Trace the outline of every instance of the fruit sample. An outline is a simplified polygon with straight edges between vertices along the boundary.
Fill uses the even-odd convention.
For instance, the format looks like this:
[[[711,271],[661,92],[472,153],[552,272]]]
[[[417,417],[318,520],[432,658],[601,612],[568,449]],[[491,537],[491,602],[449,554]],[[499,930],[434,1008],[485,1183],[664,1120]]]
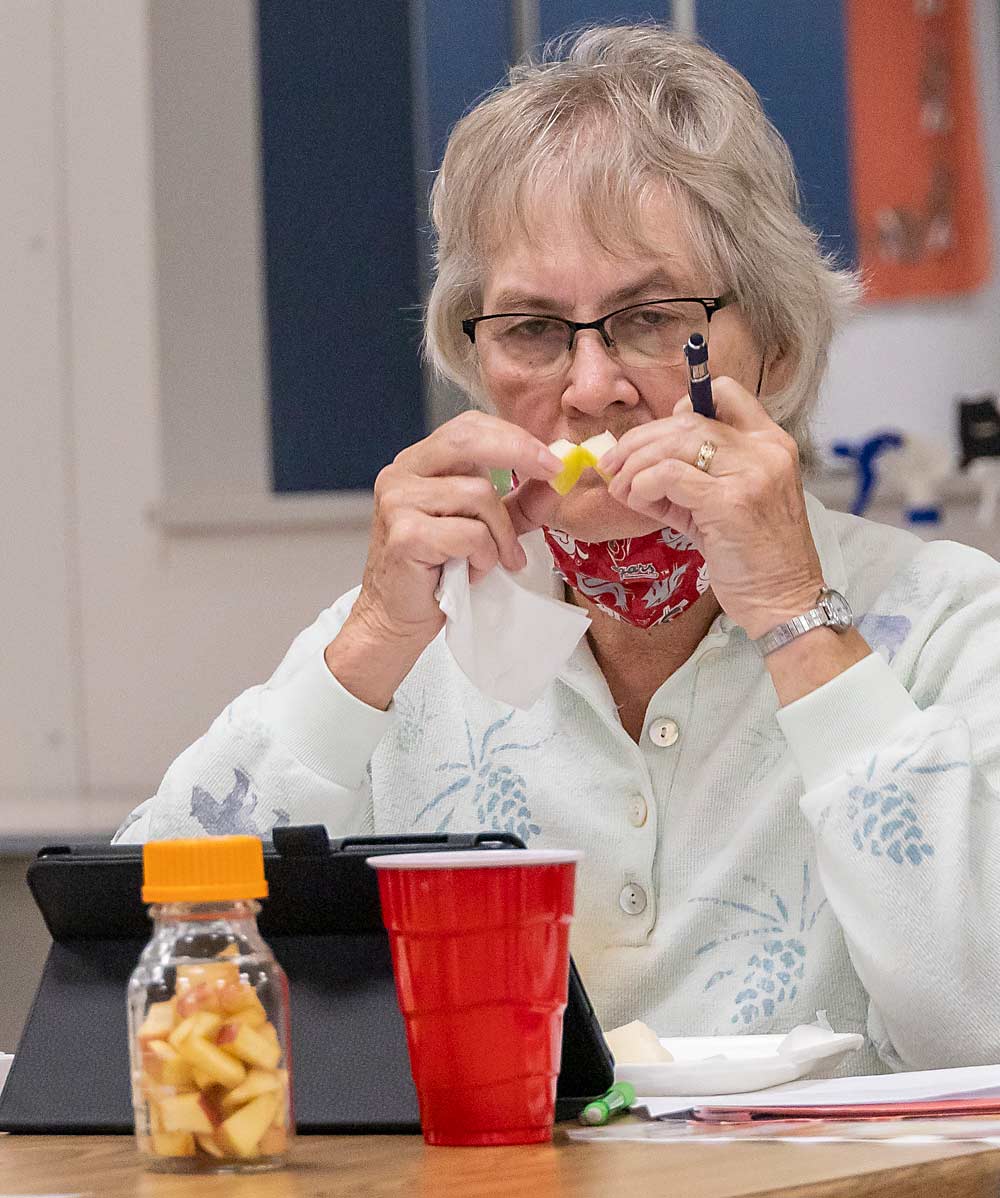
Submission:
[[[163,1039],[170,1033],[175,1023],[175,998],[168,1001],[151,1004],[144,1020],[137,1033],[137,1039],[142,1043]]]
[[[163,1040],[153,1040],[143,1048],[143,1062],[144,1070],[151,1080],[157,1083],[181,1089],[190,1087],[194,1081],[192,1068],[169,1043]]]
[[[578,445],[564,439],[559,439],[548,446],[549,450],[563,462],[563,470],[554,478],[549,481],[549,485],[559,494],[564,496],[573,489],[585,469],[595,468],[600,458],[616,445],[617,441],[610,432],[606,432],[590,438]],[[601,474],[605,481],[609,481],[608,476]]]
[[[213,1119],[211,1109],[202,1096],[195,1092],[189,1092],[163,1098],[157,1103],[164,1132],[183,1132],[211,1134],[214,1130],[218,1119]]]
[[[215,1044],[229,1054],[236,1057],[250,1065],[254,1065],[264,1069],[275,1069],[281,1059],[281,1049],[276,1038],[272,1040],[242,1022],[234,1021],[222,1025],[216,1033]]]
[[[642,1063],[669,1062],[674,1059],[672,1055],[660,1042],[655,1032],[642,1022],[638,1020],[605,1033],[605,1039],[617,1063],[637,1064]]]
[[[190,1036],[205,1037],[213,1035],[219,1027],[222,1021],[220,1015],[205,1011],[201,1011],[189,1016],[176,1026],[168,1037],[168,1043],[178,1051],[183,1042]]]
[[[222,1097],[221,1105],[224,1110],[231,1110],[244,1104],[264,1093],[280,1091],[283,1087],[283,1081],[279,1073],[275,1071],[255,1068],[250,1070],[245,1081]]]
[[[231,1089],[241,1084],[247,1075],[243,1065],[233,1056],[198,1036],[189,1036],[180,1045],[178,1049],[181,1056],[200,1072],[227,1089]]]
[[[231,1115],[224,1121],[219,1129],[220,1138],[240,1157],[247,1158],[256,1155],[261,1140],[272,1123],[278,1106],[278,1096],[272,1093],[260,1095]]]
[[[195,1140],[193,1134],[180,1132],[160,1132],[151,1134],[150,1141],[153,1155],[164,1157],[182,1157],[195,1155]]]

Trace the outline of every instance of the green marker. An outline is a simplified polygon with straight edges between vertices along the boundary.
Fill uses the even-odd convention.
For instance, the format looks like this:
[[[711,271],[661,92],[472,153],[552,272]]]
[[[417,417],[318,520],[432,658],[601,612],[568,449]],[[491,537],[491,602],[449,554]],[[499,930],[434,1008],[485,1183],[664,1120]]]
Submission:
[[[636,1101],[635,1089],[629,1082],[617,1082],[600,1098],[591,1102],[584,1108],[579,1117],[581,1124],[599,1126],[606,1124],[613,1116],[626,1112]]]

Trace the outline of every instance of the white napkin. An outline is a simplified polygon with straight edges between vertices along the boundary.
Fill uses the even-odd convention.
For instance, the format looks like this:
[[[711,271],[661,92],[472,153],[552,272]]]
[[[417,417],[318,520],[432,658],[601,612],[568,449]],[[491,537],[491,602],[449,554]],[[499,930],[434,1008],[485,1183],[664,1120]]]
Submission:
[[[446,617],[445,638],[452,655],[466,676],[483,694],[520,709],[529,709],[566,663],[591,621],[582,609],[524,588],[516,576],[498,565],[474,586],[470,586],[467,559],[451,559],[445,564],[436,597]]]

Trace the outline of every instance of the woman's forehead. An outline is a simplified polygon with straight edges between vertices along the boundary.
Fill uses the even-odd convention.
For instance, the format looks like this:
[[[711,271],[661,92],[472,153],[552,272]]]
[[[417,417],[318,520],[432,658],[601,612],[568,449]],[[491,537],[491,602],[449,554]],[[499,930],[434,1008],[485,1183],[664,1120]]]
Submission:
[[[487,259],[484,277],[484,298],[492,307],[499,303],[509,310],[539,307],[540,302],[561,307],[579,302],[603,304],[609,309],[629,302],[632,297],[650,298],[653,291],[661,297],[701,294],[696,288],[685,238],[674,215],[668,211],[642,213],[642,226],[639,238],[614,240],[604,245],[580,219],[565,211],[544,210],[526,215],[523,228],[514,226],[506,240]]]

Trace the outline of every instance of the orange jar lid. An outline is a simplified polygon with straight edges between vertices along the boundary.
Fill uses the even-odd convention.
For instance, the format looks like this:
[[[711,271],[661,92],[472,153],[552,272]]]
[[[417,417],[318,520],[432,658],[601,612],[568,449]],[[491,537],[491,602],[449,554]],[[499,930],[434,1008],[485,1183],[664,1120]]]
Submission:
[[[233,901],[267,897],[268,888],[264,873],[262,841],[253,836],[229,836],[147,842],[143,847],[143,901],[152,903]]]

